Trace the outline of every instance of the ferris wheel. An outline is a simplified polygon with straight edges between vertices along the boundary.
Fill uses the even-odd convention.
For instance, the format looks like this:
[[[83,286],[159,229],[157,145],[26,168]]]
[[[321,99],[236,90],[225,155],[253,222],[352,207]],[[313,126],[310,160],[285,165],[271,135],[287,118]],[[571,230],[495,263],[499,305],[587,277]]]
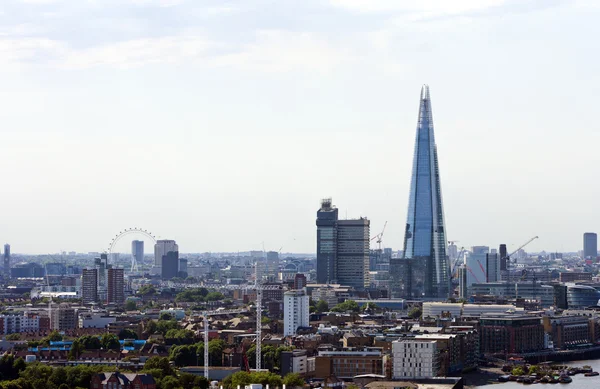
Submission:
[[[142,235],[151,240],[155,244],[157,239],[154,234],[147,230],[136,227],[128,228],[121,231],[116,235],[112,239],[108,247],[107,252],[109,258],[112,258],[113,251],[116,245],[123,237],[134,234]],[[138,271],[138,261],[143,261],[143,258],[137,258],[132,252],[131,268],[131,272]]]

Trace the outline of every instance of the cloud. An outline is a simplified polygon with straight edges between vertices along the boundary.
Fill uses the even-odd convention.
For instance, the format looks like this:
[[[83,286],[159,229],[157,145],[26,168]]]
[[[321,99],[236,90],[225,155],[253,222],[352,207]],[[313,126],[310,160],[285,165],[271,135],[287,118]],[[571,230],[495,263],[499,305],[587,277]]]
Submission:
[[[505,4],[508,0],[424,0],[420,1],[406,0],[330,0],[330,4],[355,12],[366,13],[378,13],[397,12],[416,13],[432,15],[453,15],[476,11],[498,6]]]

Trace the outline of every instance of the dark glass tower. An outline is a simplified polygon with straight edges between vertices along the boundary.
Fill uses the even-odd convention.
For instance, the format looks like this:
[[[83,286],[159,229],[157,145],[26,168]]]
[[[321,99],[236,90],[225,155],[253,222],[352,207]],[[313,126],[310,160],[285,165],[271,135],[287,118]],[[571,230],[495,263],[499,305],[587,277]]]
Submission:
[[[402,294],[411,297],[448,298],[450,291],[450,267],[447,255],[447,246],[437,152],[435,141],[429,88],[426,84],[421,91],[420,103],[414,153],[413,166],[404,243],[404,258],[398,270],[404,283]]]

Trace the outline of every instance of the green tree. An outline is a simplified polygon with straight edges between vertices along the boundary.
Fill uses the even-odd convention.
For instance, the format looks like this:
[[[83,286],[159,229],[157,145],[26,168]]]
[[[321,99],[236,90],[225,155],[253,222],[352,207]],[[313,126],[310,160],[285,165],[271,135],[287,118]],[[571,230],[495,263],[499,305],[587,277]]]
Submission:
[[[156,295],[157,293],[156,289],[151,285],[145,285],[141,287],[137,292],[138,295],[145,296]]]
[[[316,304],[316,311],[320,313],[327,312],[329,309],[328,303],[325,301],[321,299]]]
[[[179,379],[174,376],[165,376],[165,377],[159,380],[159,385],[156,386],[158,386],[162,389],[179,389],[180,387]]]
[[[202,352],[198,352],[199,348],[195,345],[180,345],[178,346],[172,346],[169,353],[169,358],[177,367],[196,365],[203,365],[204,361],[203,350],[202,346]]]
[[[101,342],[102,347],[105,349],[111,349],[116,350],[120,349],[120,346],[119,339],[116,335],[108,333],[102,335]]]
[[[220,301],[224,299],[224,295],[222,293],[218,292],[214,291],[216,292],[211,292],[207,294],[205,298],[207,302],[208,301]]]
[[[534,375],[540,372],[540,367],[537,365],[532,365],[529,367],[528,374],[530,375]]]
[[[54,330],[49,335],[42,339],[42,343],[45,344],[49,344],[50,341],[62,341],[63,339],[63,337],[58,331]]]
[[[523,367],[521,366],[517,366],[513,368],[511,373],[516,376],[520,376],[525,374],[525,371]]]
[[[95,336],[86,335],[84,336],[83,336],[78,339],[83,348],[87,350],[96,350],[101,348],[102,346],[101,342],[99,337]]]
[[[81,343],[77,338],[76,340],[74,340],[69,351],[68,355],[68,359],[70,360],[74,360],[78,359],[84,349],[83,345]]]
[[[347,300],[342,303],[338,304],[334,307],[330,310],[332,311],[337,312],[359,312],[360,309],[357,302],[353,300]]]
[[[144,370],[158,370],[162,373],[160,378],[170,375],[174,375],[174,372],[169,362],[168,358],[155,356],[150,358],[145,362],[144,366]]]
[[[129,299],[131,300],[127,300],[125,304],[125,310],[128,311],[132,311],[137,309],[137,303],[133,300]]]
[[[222,366],[222,353],[226,346],[226,344],[223,340],[219,339],[213,339],[209,341],[209,361],[211,366]]]
[[[174,320],[175,318],[173,314],[169,312],[161,312],[159,316],[159,321],[167,321]]]
[[[305,383],[305,381],[301,375],[297,373],[288,373],[283,379],[283,384],[287,387],[294,387],[303,386]]]
[[[119,332],[118,338],[121,340],[128,339],[138,339],[138,336],[136,332],[131,329],[125,328]]]
[[[198,388],[203,389],[208,389],[209,383],[207,379],[201,376],[197,376],[192,374],[186,373],[181,373],[179,377],[179,385],[184,389],[194,389]]]
[[[21,339],[21,334],[19,333],[13,333],[6,336],[6,340],[12,341],[16,341]]]
[[[422,313],[422,309],[418,307],[414,307],[408,312],[408,316],[413,319],[417,319],[421,317]]]
[[[167,332],[172,329],[179,329],[179,325],[177,321],[175,320],[159,320],[156,324],[156,332],[158,332],[162,334],[162,335],[166,335]]]

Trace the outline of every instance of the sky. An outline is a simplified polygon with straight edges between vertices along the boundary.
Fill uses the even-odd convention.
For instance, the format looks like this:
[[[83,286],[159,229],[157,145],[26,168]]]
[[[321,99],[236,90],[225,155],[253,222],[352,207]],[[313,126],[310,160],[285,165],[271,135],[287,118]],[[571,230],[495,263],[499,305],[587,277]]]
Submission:
[[[598,180],[600,126],[595,115],[600,94],[600,2],[592,0],[289,0],[3,0],[0,6],[0,130],[1,186],[0,241],[9,242],[16,253],[52,253],[60,251],[104,251],[113,236],[125,228],[142,227],[165,239],[176,239],[182,252],[266,250],[313,253],[316,245],[315,217],[321,198],[332,197],[344,218],[369,217],[374,237],[388,221],[383,246],[402,250],[420,87],[430,85],[448,237],[460,246],[508,244],[511,250],[538,234],[528,250],[581,251],[584,231],[600,231],[600,184]]]

